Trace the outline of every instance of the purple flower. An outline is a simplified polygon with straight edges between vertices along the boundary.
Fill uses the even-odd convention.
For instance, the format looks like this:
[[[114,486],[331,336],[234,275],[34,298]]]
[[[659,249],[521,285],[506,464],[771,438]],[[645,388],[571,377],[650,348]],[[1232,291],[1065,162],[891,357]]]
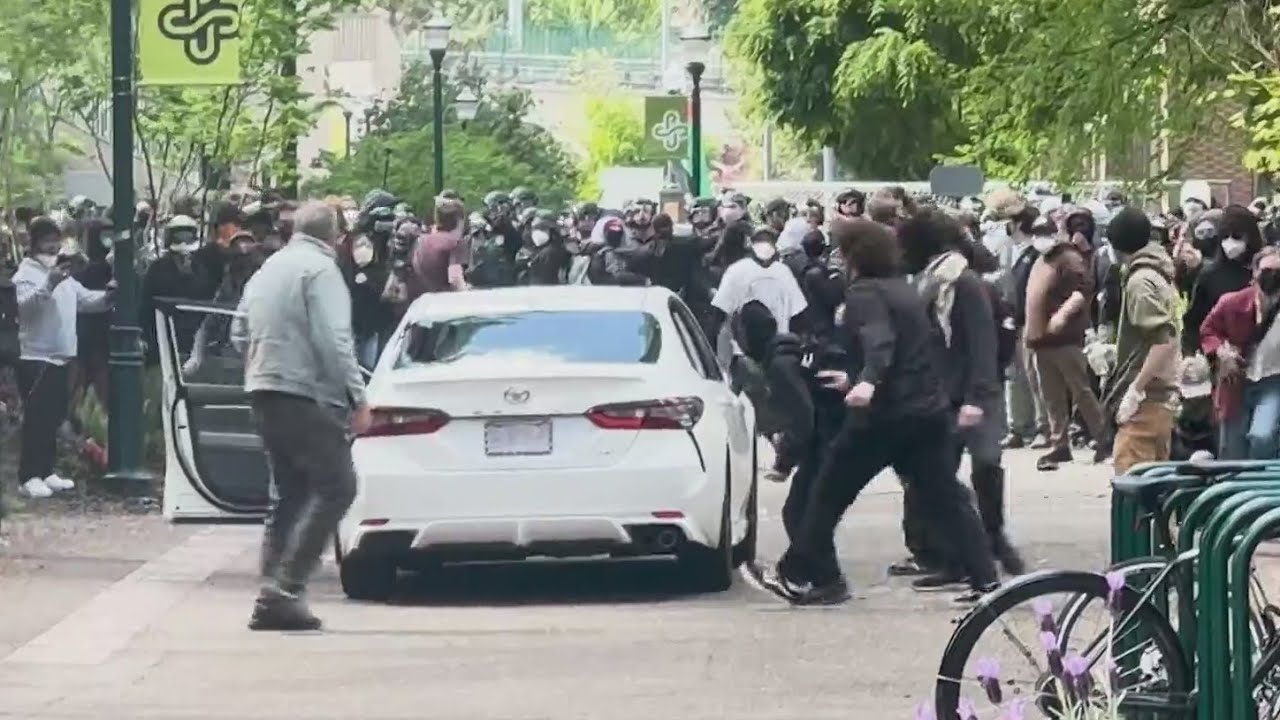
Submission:
[[[1051,632],[1042,632],[1040,636],[1042,647],[1046,653],[1050,671],[1054,676],[1060,679],[1064,677],[1063,656],[1057,636]]]
[[[980,659],[976,664],[977,677],[989,701],[995,706],[999,706],[1003,700],[1002,689],[1000,683],[1000,670],[998,662],[991,658]]]
[[[1051,601],[1045,598],[1037,598],[1033,603],[1033,610],[1038,620],[1041,632],[1057,633],[1056,621],[1054,615],[1054,609]]]
[[[1068,685],[1073,694],[1080,699],[1088,697],[1092,687],[1092,678],[1090,672],[1090,663],[1083,657],[1077,654],[1073,654],[1065,659],[1064,664]]]
[[[936,716],[930,703],[926,702],[922,702],[916,709],[915,716],[915,720],[936,720]]]
[[[1109,590],[1107,600],[1107,604],[1114,614],[1122,612],[1122,591],[1125,586],[1125,577],[1123,573],[1118,571],[1114,571],[1106,573],[1105,577]]]
[[[1026,701],[1020,698],[1012,701],[1006,710],[1003,720],[1025,720],[1024,716]]]
[[[977,720],[978,716],[974,704],[966,698],[960,698],[957,708],[957,714],[961,720]]]

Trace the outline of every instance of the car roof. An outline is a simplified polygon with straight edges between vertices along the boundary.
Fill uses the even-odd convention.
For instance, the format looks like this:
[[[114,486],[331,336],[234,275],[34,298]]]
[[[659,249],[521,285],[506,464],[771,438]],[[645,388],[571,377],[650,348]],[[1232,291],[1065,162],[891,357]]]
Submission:
[[[406,314],[409,322],[465,315],[484,315],[535,310],[551,311],[628,310],[656,312],[665,309],[673,293],[661,286],[632,287],[578,285],[553,285],[469,290],[460,292],[427,293],[421,296],[412,304]]]

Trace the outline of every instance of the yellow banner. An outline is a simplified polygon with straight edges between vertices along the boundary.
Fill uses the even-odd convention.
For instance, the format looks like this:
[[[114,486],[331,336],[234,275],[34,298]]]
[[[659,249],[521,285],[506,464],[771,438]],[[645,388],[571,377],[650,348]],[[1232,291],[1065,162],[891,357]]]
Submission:
[[[141,85],[232,85],[241,83],[239,54],[240,48],[240,15],[242,0],[139,0],[138,41]]]

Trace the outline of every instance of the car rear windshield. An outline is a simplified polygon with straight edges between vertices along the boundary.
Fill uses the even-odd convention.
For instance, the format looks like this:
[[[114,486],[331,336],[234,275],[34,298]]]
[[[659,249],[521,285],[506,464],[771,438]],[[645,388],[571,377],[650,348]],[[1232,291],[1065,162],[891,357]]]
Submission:
[[[575,310],[571,311],[525,311],[498,315],[464,316],[418,323],[409,327],[407,342],[398,366],[450,363],[468,359],[579,363],[656,363],[661,347],[660,324],[652,314],[638,311],[607,311]]]

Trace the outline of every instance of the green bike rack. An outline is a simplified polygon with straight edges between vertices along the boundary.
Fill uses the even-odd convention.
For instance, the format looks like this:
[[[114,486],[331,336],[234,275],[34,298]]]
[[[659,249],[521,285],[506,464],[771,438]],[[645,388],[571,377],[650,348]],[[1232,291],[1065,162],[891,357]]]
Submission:
[[[1183,516],[1176,540],[1177,552],[1182,553],[1194,548],[1197,536],[1224,500],[1243,492],[1280,493],[1280,475],[1246,473],[1233,480],[1219,483],[1197,491],[1199,495],[1190,503]],[[1199,636],[1197,631],[1198,619],[1195,578],[1189,575],[1177,578],[1179,616],[1178,631],[1187,660],[1195,664]],[[1202,559],[1207,536],[1201,537]]]
[[[1231,628],[1235,641],[1232,646],[1230,695],[1232,707],[1236,709],[1236,717],[1242,720],[1256,720],[1256,706],[1253,699],[1252,677],[1253,673],[1253,649],[1249,623],[1249,577],[1253,556],[1261,543],[1280,529],[1280,508],[1273,508],[1254,521],[1244,534],[1230,559]]]
[[[1118,564],[1132,559],[1152,555],[1150,520],[1144,519],[1143,509],[1136,500],[1124,494],[1113,491],[1111,500],[1110,539],[1111,563]],[[1174,473],[1182,463],[1141,463],[1129,469],[1127,476],[1164,476]]]
[[[1230,718],[1244,718],[1243,714],[1232,715],[1230,667],[1233,647],[1243,644],[1246,653],[1250,652],[1247,624],[1248,613],[1247,576],[1245,580],[1246,595],[1242,598],[1228,596],[1227,574],[1236,538],[1259,517],[1280,508],[1280,492],[1273,490],[1244,490],[1225,499],[1207,522],[1200,542],[1199,573],[1196,601],[1199,612],[1199,660],[1197,664],[1198,690],[1197,717],[1201,720],[1226,720]],[[1244,606],[1246,629],[1245,638],[1229,638],[1229,607]],[[1248,708],[1237,708],[1242,714]]]

